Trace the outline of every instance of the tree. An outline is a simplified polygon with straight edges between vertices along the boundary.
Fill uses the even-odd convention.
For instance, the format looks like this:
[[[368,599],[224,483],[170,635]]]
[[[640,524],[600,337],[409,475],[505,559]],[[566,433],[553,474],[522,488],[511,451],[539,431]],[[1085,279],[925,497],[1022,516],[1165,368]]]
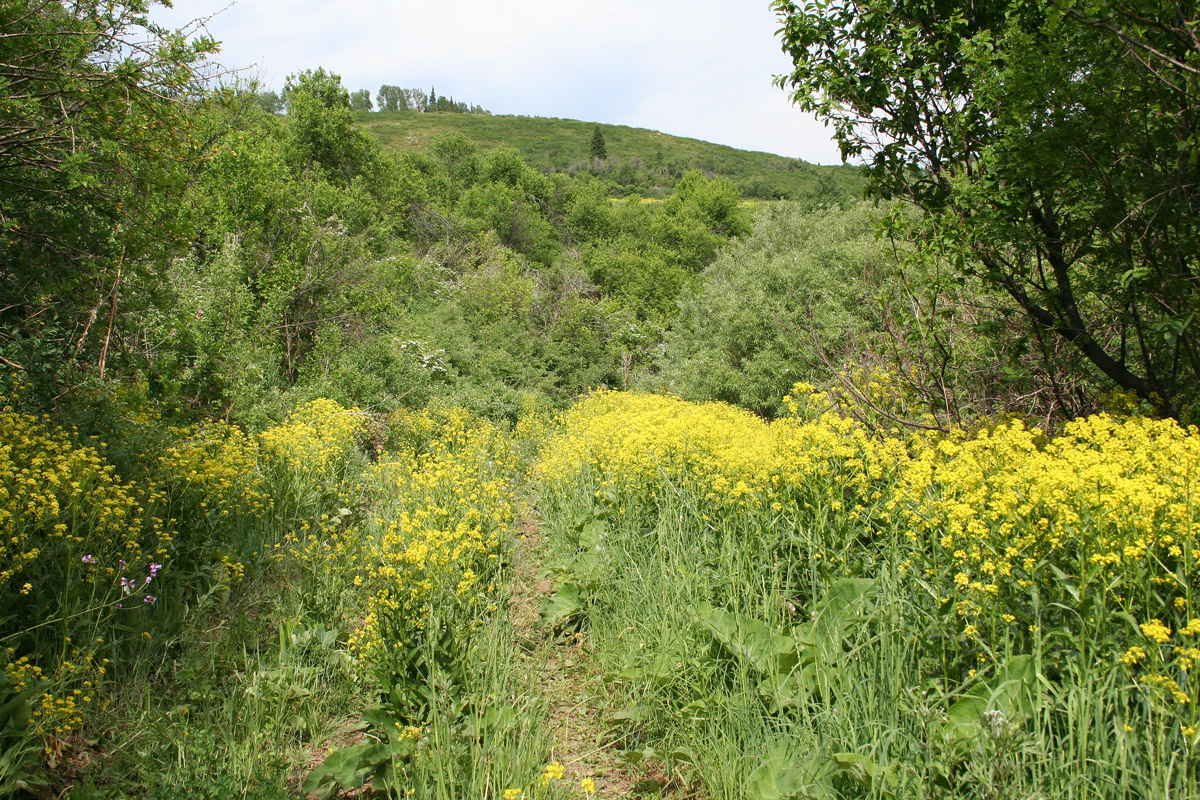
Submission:
[[[107,1],[8,0],[0,6],[0,349],[8,352],[0,360],[8,369],[35,351],[43,369],[64,363],[63,351],[79,354],[115,315],[121,284],[139,283],[154,266],[152,258],[177,232],[178,204],[167,195],[179,189],[198,153],[196,115],[190,113],[205,94],[204,58],[216,50],[216,42],[206,36],[192,39],[149,22],[152,0]],[[9,347],[25,347],[23,357]]]
[[[925,252],[957,261],[963,279],[980,280],[1003,290],[1029,321],[1034,337],[1057,337],[1071,346],[1087,374],[1138,395],[1171,415],[1195,400],[1200,386],[1200,284],[1195,273],[1200,252],[1200,215],[1196,215],[1197,141],[1195,3],[1137,0],[1134,7],[1113,3],[1046,3],[1030,0],[985,3],[927,0],[804,1],[777,0],[783,46],[796,68],[779,82],[792,88],[795,102],[831,123],[844,158],[866,159],[873,193],[909,199],[926,212],[916,234]]]
[[[442,164],[448,176],[459,187],[468,187],[478,181],[481,171],[481,166],[478,156],[476,143],[460,132],[453,132],[437,137],[432,146],[432,150]]]
[[[607,156],[606,143],[599,124],[595,125],[589,148],[590,155],[593,159],[606,160]]]
[[[350,110],[356,112],[370,112],[373,107],[369,91],[365,89],[360,89],[350,94],[349,103]]]
[[[300,171],[314,167],[323,177],[337,183],[348,183],[355,175],[362,174],[376,154],[376,147],[366,134],[355,126],[355,117],[350,107],[350,94],[342,87],[340,76],[319,68],[288,76],[285,91],[289,112],[288,128],[292,139],[291,155]]]
[[[427,110],[429,99],[425,92],[419,89],[402,89],[408,109],[415,111],[423,111]]]
[[[260,92],[255,95],[255,102],[262,110],[269,114],[280,114],[284,109],[284,105],[281,97],[274,91],[269,90]]]
[[[406,96],[406,90],[396,86],[388,85],[382,85],[377,93],[377,99],[380,111],[386,111],[395,112],[408,110],[408,104]]]

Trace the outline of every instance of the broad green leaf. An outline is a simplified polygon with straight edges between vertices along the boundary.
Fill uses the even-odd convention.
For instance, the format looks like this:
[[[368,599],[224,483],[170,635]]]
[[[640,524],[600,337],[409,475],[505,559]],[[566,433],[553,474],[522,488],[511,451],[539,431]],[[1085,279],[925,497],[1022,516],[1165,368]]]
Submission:
[[[706,604],[697,608],[699,622],[727,652],[748,664],[762,675],[789,674],[799,661],[795,640],[790,637],[774,633],[765,623],[748,616],[711,607]]]
[[[565,623],[582,613],[582,601],[579,587],[571,583],[564,583],[544,602],[541,611],[541,616],[543,624],[551,626],[557,626]]]
[[[771,757],[762,763],[747,779],[745,793],[746,800],[831,800],[836,796],[829,782],[833,769],[817,752],[798,762],[781,747],[776,747]]]
[[[813,624],[814,631],[819,641],[826,642],[832,637],[840,639],[843,630],[853,619],[856,604],[863,599],[874,583],[871,579],[860,578],[843,578],[836,581],[826,592],[816,606]]]
[[[994,713],[997,724],[1019,720],[1032,711],[1032,688],[1037,679],[1036,666],[1031,655],[1022,655],[1013,658],[1000,667],[990,679],[975,683],[947,711],[943,730],[948,739],[954,742],[966,742],[974,739],[983,733],[988,722],[987,715]]]
[[[310,773],[301,788],[301,794],[305,795],[320,789],[322,797],[334,797],[340,790],[361,788],[368,776],[388,757],[387,746],[380,742],[372,741],[334,751],[328,755],[324,762]]]
[[[839,772],[848,777],[864,789],[870,789],[880,782],[886,787],[894,786],[898,780],[895,770],[890,767],[881,766],[870,758],[859,753],[849,752],[841,752],[832,754],[833,761],[837,764]]]

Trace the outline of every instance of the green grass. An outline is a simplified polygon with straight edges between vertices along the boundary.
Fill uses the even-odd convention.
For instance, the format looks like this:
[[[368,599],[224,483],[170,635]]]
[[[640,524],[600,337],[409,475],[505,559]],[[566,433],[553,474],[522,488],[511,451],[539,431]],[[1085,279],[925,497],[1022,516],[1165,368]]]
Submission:
[[[606,683],[598,696],[630,757],[658,764],[708,797],[735,800],[928,798],[934,800],[1017,798],[1120,798],[1195,797],[1200,779],[1194,758],[1194,697],[1163,702],[1145,685],[1116,660],[1146,612],[1137,610],[1105,619],[1102,599],[1113,587],[1090,584],[1074,603],[1072,580],[1061,569],[1053,580],[1030,581],[1033,606],[1029,618],[984,642],[962,633],[962,605],[952,603],[955,567],[939,573],[925,555],[942,534],[910,536],[904,525],[866,512],[847,515],[838,479],[807,477],[796,495],[774,510],[765,503],[735,511],[723,507],[716,475],[680,475],[681,452],[696,464],[733,464],[733,448],[709,459],[702,423],[690,418],[676,452],[646,444],[650,436],[630,403],[614,416],[611,429],[567,417],[573,436],[553,445],[544,480],[541,512],[555,591],[544,612],[561,629],[582,631],[594,649],[592,659]],[[863,495],[885,510],[891,481],[885,469]],[[577,452],[579,470],[563,475],[554,456]],[[1160,670],[1186,684],[1176,667]],[[1102,526],[1085,519],[1092,537]],[[1174,586],[1173,578],[1145,584]],[[1095,628],[1072,629],[1076,619]]]
[[[851,195],[861,195],[864,180],[858,168],[849,166],[821,166],[772,154],[745,150],[640,128],[600,124],[610,159],[600,170],[622,184],[621,168],[626,167],[636,171],[638,184],[649,190],[668,190],[686,169],[697,169],[735,181],[745,194],[765,198],[784,196],[798,198],[816,190],[823,175]],[[500,147],[515,147],[530,164],[546,171],[572,171],[592,167],[588,149],[596,123],[555,118],[447,113],[384,112],[359,115],[360,124],[388,151],[426,150],[438,137],[458,131],[477,143],[484,152]]]
[[[770,447],[761,422],[705,405],[688,420],[684,404],[637,395],[597,396],[586,402],[619,404],[601,425],[568,411],[561,426],[531,415],[511,430],[446,410],[395,417],[397,451],[372,468],[357,449],[344,452],[322,474],[284,469],[269,471],[275,512],[260,531],[236,530],[245,579],[218,572],[205,592],[189,593],[172,625],[126,632],[112,662],[110,701],[50,757],[45,790],[70,789],[73,797],[295,798],[306,784],[326,798],[372,785],[369,795],[435,800],[583,800],[581,777],[621,774],[632,795],[747,800],[799,800],[1194,797],[1200,780],[1193,754],[1196,696],[1186,665],[1172,672],[1189,697],[1166,703],[1143,687],[1114,658],[1129,641],[1150,641],[1141,598],[1124,615],[1105,615],[1112,588],[1095,583],[1096,566],[1028,583],[1033,606],[1017,626],[987,631],[990,612],[976,611],[969,636],[954,596],[959,565],[939,563],[938,536],[918,535],[882,511],[951,488],[934,484],[909,497],[906,472],[891,469],[929,443],[917,438],[893,447],[830,417],[777,431]],[[719,470],[736,463],[753,470],[783,443],[827,462],[824,468],[747,477],[777,488],[774,503]],[[475,502],[506,534],[473,561],[456,554],[452,510],[469,526]],[[1013,459],[988,473],[999,483],[1012,466],[1053,465],[1075,449],[1035,451],[1000,429],[960,449],[1012,447]],[[674,422],[653,422],[659,434],[678,424],[678,447],[648,444],[639,407],[671,406]],[[511,525],[536,491],[542,536],[514,551]],[[961,489],[978,469],[940,449],[939,474]],[[352,642],[375,616],[393,615],[370,650]],[[1193,440],[1154,424],[1180,458],[1196,458]],[[736,446],[708,450],[738,423],[745,429]],[[1130,421],[1113,434],[1132,443],[1142,428]],[[1183,558],[1191,565],[1192,516],[1186,517]],[[415,600],[389,605],[396,589],[416,589]],[[1200,621],[1168,620],[1185,638]],[[551,584],[538,625],[532,608],[547,588]],[[1142,586],[1152,595],[1171,580],[1160,578]],[[306,430],[293,424],[289,440],[303,444]],[[1103,525],[1085,514],[1080,523],[1094,533]],[[589,442],[609,447],[593,460]],[[1126,456],[1107,454],[1112,472]]]

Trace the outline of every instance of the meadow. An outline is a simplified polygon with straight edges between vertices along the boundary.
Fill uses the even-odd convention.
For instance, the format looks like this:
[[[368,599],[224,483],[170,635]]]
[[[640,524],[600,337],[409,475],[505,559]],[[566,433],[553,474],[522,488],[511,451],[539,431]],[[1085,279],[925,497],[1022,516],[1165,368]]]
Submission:
[[[662,395],[598,391],[557,415],[533,408],[510,426],[447,405],[375,416],[325,400],[313,400],[254,436],[219,422],[173,430],[143,474],[128,480],[104,457],[106,447],[11,408],[3,412],[4,616],[42,622],[7,630],[2,784],[38,795],[68,784],[74,797],[108,797],[154,785],[195,796],[280,797],[358,789],[377,796],[530,798],[642,796],[738,798],[1195,797],[1199,642],[1195,476],[1200,465],[1200,433],[1168,421],[1094,414],[1049,435],[1012,420],[950,433],[869,431],[809,385],[797,385],[773,423],[719,402],[697,404]],[[572,652],[571,703],[590,709],[591,747],[560,737],[546,675]],[[518,595],[538,612],[521,619]]]
[[[853,166],[824,167],[616,125],[445,111],[364,113],[366,97],[320,66],[290,75],[281,95],[226,79],[202,26],[174,32],[149,24],[146,2],[0,4],[0,677],[0,798],[370,798],[545,800],[635,797],[771,800],[1200,798],[1200,549],[1197,545],[1200,367],[1197,314],[1195,15],[1177,3],[1149,2],[1134,17],[1112,2],[1036,4],[773,3],[795,72],[776,81],[825,121]]]

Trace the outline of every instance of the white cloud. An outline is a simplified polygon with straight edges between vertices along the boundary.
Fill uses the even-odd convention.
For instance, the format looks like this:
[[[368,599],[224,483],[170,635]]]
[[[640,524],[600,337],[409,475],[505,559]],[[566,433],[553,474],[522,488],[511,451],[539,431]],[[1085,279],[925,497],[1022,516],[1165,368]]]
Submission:
[[[652,128],[669,133],[828,163],[840,161],[826,128],[791,106],[783,91],[770,85],[772,74],[786,72],[790,66],[773,35],[777,24],[766,0],[698,0],[688,3],[659,0],[611,0],[603,4],[578,0],[526,0],[504,3],[469,0],[427,3],[374,0],[242,0],[210,20],[209,31],[223,42],[221,61],[230,67],[248,67],[266,83],[280,89],[288,73],[321,66],[342,75],[346,87],[376,89],[383,83],[429,88],[501,113],[565,117]],[[223,0],[177,0],[174,9],[155,12],[158,21],[175,26],[223,8]]]

